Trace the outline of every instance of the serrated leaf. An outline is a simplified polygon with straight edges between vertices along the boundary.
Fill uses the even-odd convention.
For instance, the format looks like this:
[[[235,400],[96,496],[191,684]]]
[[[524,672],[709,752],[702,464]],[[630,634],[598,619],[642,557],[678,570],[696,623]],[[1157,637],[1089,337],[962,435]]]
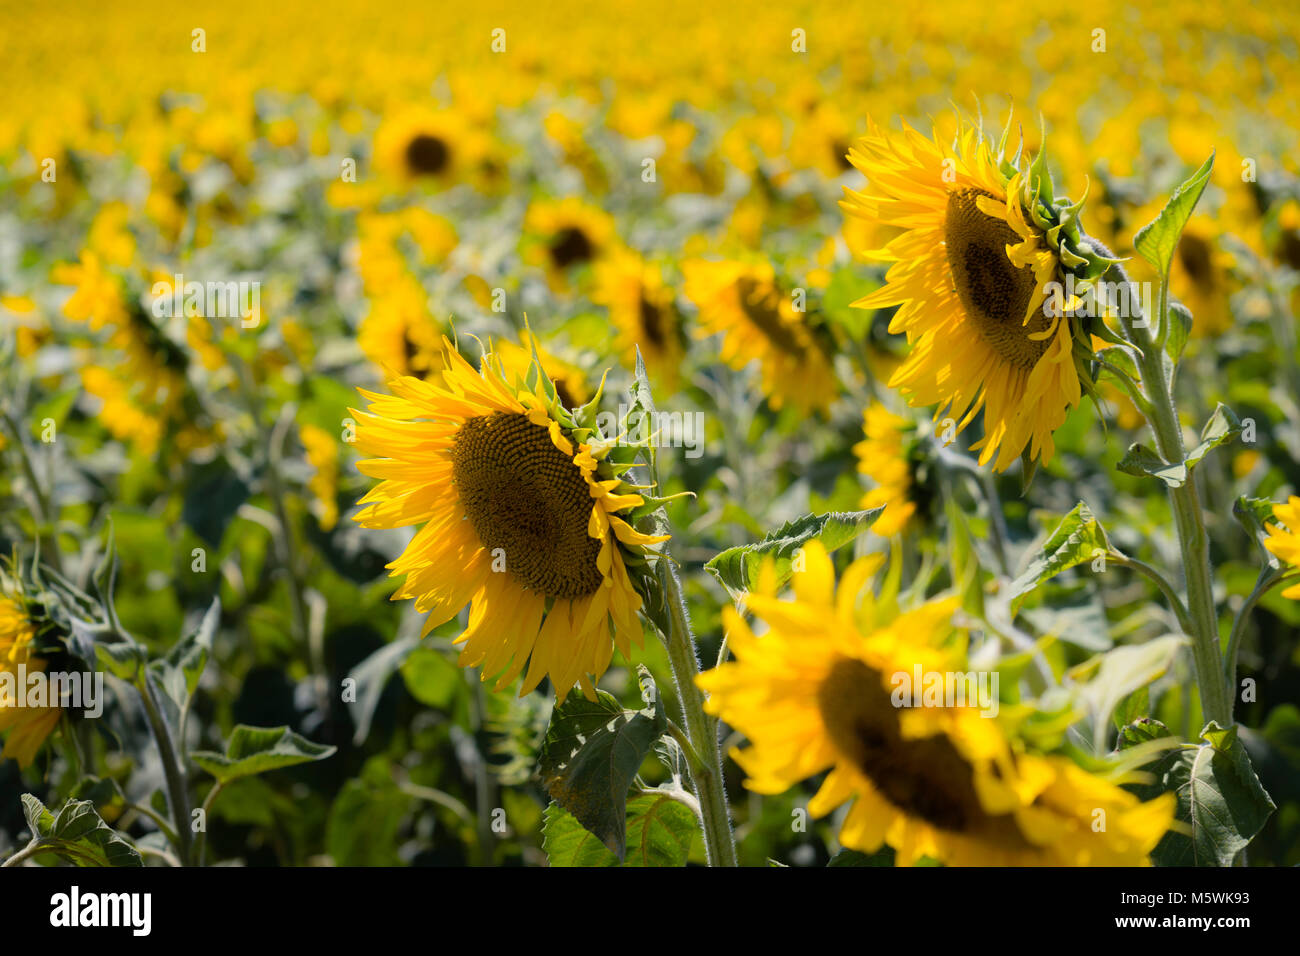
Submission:
[[[299,764],[329,758],[336,750],[335,746],[316,744],[291,731],[287,726],[272,728],[259,728],[239,725],[234,728],[228,741],[225,754],[208,751],[197,751],[192,754],[193,761],[219,781],[223,782]]]
[[[1118,749],[1123,750],[1138,746],[1159,739],[1172,737],[1172,733],[1161,721],[1148,717],[1140,717],[1121,728],[1118,737]]]
[[[1169,330],[1166,338],[1165,349],[1170,360],[1176,364],[1179,360],[1189,338],[1193,321],[1193,317],[1190,311],[1180,303],[1171,301],[1169,308]]]
[[[638,794],[627,802],[626,855],[622,862],[610,849],[557,803],[551,803],[544,813],[543,846],[551,866],[560,867],[582,866],[673,867],[685,865],[698,826],[694,813],[667,793]]]
[[[766,536],[758,543],[730,548],[721,552],[704,565],[733,595],[752,590],[757,584],[759,571],[765,558],[774,560],[778,586],[785,583],[792,575],[795,552],[813,540],[819,540],[829,553],[851,541],[868,528],[884,509],[876,508],[862,511],[835,512],[819,515],[809,514],[793,520]]]
[[[639,711],[627,711],[614,697],[598,689],[596,701],[588,701],[576,687],[554,711],[539,755],[538,770],[543,785],[552,798],[622,861],[626,851],[626,807],[628,791],[653,742],[663,731],[662,719],[654,707]]]
[[[1013,612],[1018,609],[1023,597],[1046,581],[1068,569],[1093,558],[1096,550],[1109,552],[1109,544],[1104,530],[1085,503],[1080,502],[1060,523],[1032,559],[1025,571],[1010,584],[1005,596],[1010,601]]]
[[[1162,276],[1167,274],[1183,230],[1208,182],[1213,165],[1215,156],[1213,152],[1204,164],[1177,188],[1154,221],[1139,230],[1134,239],[1134,247]]]
[[[26,793],[21,796],[25,819],[33,835],[33,842],[42,848],[79,867],[142,867],[143,861],[135,847],[101,818],[91,800],[70,800],[56,813],[52,813],[32,794]]]
[[[1168,463],[1155,451],[1140,443],[1131,445],[1123,459],[1116,466],[1122,472],[1139,477],[1148,476],[1157,478],[1173,489],[1180,487],[1187,481],[1187,469],[1184,463]]]
[[[1186,483],[1190,471],[1212,450],[1240,434],[1242,426],[1238,418],[1228,407],[1219,402],[1211,417],[1202,430],[1200,440],[1181,462],[1173,463],[1167,462],[1155,451],[1141,444],[1131,445],[1126,455],[1117,466],[1120,471],[1140,477],[1144,475],[1157,478],[1173,489]]]
[[[1225,731],[1212,721],[1202,732],[1203,744],[1173,752],[1155,765],[1162,790],[1174,790],[1178,798],[1177,818],[1190,825],[1191,836],[1171,831],[1166,834],[1153,853],[1153,860],[1160,866],[1231,866],[1235,857],[1261,830],[1275,806],[1255,774],[1235,726]]]
[[[1241,433],[1242,425],[1235,413],[1220,402],[1211,417],[1202,430],[1199,443],[1187,456],[1185,462],[1189,469],[1197,464],[1214,448],[1236,437]]]

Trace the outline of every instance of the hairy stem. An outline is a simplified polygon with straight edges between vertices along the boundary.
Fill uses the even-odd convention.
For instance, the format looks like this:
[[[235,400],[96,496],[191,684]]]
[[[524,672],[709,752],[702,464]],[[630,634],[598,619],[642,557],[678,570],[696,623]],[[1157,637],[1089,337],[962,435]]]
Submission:
[[[696,683],[700,671],[695,642],[685,605],[677,571],[666,554],[660,558],[664,570],[665,598],[670,616],[670,632],[667,636],[667,647],[679,701],[683,710],[685,731],[690,746],[701,766],[693,769],[692,774],[698,799],[708,862],[712,866],[738,866],[737,857],[723,780],[721,752],[715,726],[703,711],[704,695]]]
[[[1189,470],[1186,481],[1181,486],[1168,488],[1183,563],[1187,602],[1188,620],[1203,715],[1225,727],[1231,724],[1231,702],[1223,672],[1207,534],[1195,473]],[[1168,463],[1184,462],[1186,454],[1172,389],[1174,374],[1161,343],[1168,327],[1168,275],[1161,277],[1158,314],[1154,318],[1124,321],[1125,330],[1141,351],[1139,365],[1143,386],[1151,405],[1149,420],[1160,456]],[[1122,282],[1131,281],[1122,266],[1113,264],[1106,274]],[[1159,324],[1159,339],[1152,335],[1152,322]]]

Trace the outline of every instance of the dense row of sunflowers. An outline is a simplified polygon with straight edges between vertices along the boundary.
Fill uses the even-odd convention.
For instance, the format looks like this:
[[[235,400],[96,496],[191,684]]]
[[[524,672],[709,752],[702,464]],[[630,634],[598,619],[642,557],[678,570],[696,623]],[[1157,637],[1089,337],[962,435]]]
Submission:
[[[628,9],[596,16],[583,9],[363,12],[292,3],[254,12],[128,3],[92,29],[77,11],[8,10],[0,133],[0,461],[0,849],[11,863],[370,863],[1127,865],[1300,863],[1296,682],[1300,675],[1300,361],[1295,326],[1300,270],[1300,125],[1280,120],[1297,95],[1297,14],[1226,7],[994,5],[974,24],[946,9]],[[980,700],[896,696],[912,674],[989,679]],[[109,675],[99,714],[52,675]],[[97,838],[65,836],[58,821],[83,805],[99,816]]]

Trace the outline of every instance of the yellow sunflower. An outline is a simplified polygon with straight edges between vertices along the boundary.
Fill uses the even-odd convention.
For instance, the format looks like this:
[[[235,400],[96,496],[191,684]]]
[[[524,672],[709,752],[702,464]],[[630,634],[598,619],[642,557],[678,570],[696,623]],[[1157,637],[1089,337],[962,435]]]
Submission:
[[[371,300],[369,309],[358,330],[358,345],[367,357],[387,373],[427,378],[442,368],[442,331],[427,307],[427,294],[414,275],[404,272],[402,279]]]
[[[622,249],[612,254],[608,260],[598,266],[593,301],[606,306],[618,334],[615,345],[628,367],[634,365],[636,351],[639,347],[648,369],[672,388],[677,380],[684,353],[681,332],[681,321],[676,307],[674,290],[664,282],[661,268],[630,250]]]
[[[1022,455],[1048,462],[1054,451],[1053,434],[1090,385],[1082,355],[1075,357],[1075,319],[1045,311],[1046,283],[1061,276],[1065,261],[1081,266],[1080,279],[1094,281],[1109,263],[1081,241],[1076,218],[1080,205],[1056,206],[1041,155],[1027,172],[1008,162],[974,129],[960,130],[952,149],[946,150],[906,125],[902,135],[890,135],[869,122],[869,132],[849,151],[852,164],[868,177],[870,193],[848,190],[842,205],[847,214],[905,231],[878,250],[853,250],[869,260],[890,263],[884,287],[852,304],[871,309],[899,306],[889,331],[905,334],[913,349],[889,381],[915,405],[936,406],[936,420],[951,414],[962,429],[983,409],[985,435],[971,447],[1000,472]]]
[[[745,734],[751,745],[732,754],[748,775],[746,787],[759,793],[778,794],[807,778],[829,771],[807,809],[822,817],[852,799],[838,836],[843,846],[871,853],[888,843],[902,866],[926,857],[952,865],[1143,865],[1172,820],[1177,799],[1170,793],[1145,803],[1107,779],[1089,774],[1064,757],[1026,753],[1005,734],[998,720],[974,706],[911,705],[898,695],[898,675],[970,673],[963,638],[951,622],[957,598],[934,600],[906,612],[877,597],[870,581],[881,561],[875,556],[853,563],[837,587],[832,563],[818,542],[805,547],[805,570],[793,576],[794,601],[778,601],[770,582],[746,598],[746,607],[769,627],[760,637],[730,608],[724,609],[729,645],[736,659],[700,676],[699,685],[710,694],[705,708]]]
[[[613,219],[601,209],[588,205],[576,197],[568,197],[558,201],[539,201],[532,204],[525,215],[523,253],[525,261],[544,268],[550,287],[557,293],[566,293],[570,287],[570,273],[596,263],[613,247],[616,233]]]
[[[637,532],[627,519],[645,501],[613,474],[612,445],[559,406],[553,384],[535,366],[526,379],[508,378],[495,355],[485,354],[479,373],[444,339],[444,369],[433,381],[400,376],[389,383],[393,396],[362,392],[371,403],[369,413],[357,412],[357,448],[374,457],[357,463],[360,472],[381,480],[360,502],[367,505],[355,518],[366,528],[389,528],[423,524],[402,555],[389,565],[393,576],[406,576],[393,599],[414,598],[427,633],[472,604],[459,663],[482,668],[484,679],[495,675],[498,690],[526,671],[520,694],[530,692],[548,675],[558,696],[577,684],[594,700],[594,685],[610,664],[614,643],[626,657],[643,636],[637,615],[642,603],[628,570],[644,566],[645,549],[668,539]]]
[[[1181,236],[1170,270],[1170,287],[1194,315],[1191,333],[1194,337],[1212,338],[1227,330],[1232,324],[1230,301],[1232,286],[1230,279],[1234,258],[1222,245],[1220,231],[1215,221],[1207,216],[1194,216],[1187,223]]]
[[[42,744],[58,723],[61,713],[59,706],[30,707],[5,699],[4,684],[0,684],[0,733],[6,736],[0,759],[15,759],[21,767],[30,766]],[[11,675],[5,683],[13,683],[15,693],[23,694],[25,689],[17,686],[18,667],[23,664],[27,673],[43,672],[47,663],[30,652],[37,633],[20,603],[0,594],[0,673]]]
[[[887,537],[902,531],[918,508],[913,496],[913,471],[908,440],[913,428],[908,420],[891,412],[880,403],[875,403],[864,410],[864,440],[853,447],[859,459],[858,471],[872,479],[877,486],[865,494],[861,502],[863,510],[884,506],[885,510],[874,522],[872,531]]]
[[[337,495],[338,487],[338,465],[340,454],[339,444],[328,431],[306,422],[299,428],[299,437],[305,449],[308,462],[315,470],[308,482],[308,489],[313,494],[320,527],[327,532],[335,527],[338,517]]]
[[[756,361],[761,365],[763,388],[773,408],[778,410],[788,403],[805,412],[827,409],[838,395],[838,383],[830,360],[799,311],[795,311],[792,293],[779,287],[771,264],[695,259],[683,263],[685,294],[698,306],[700,322],[697,338],[723,333],[721,358],[737,371]]]
[[[1300,497],[1291,495],[1286,504],[1273,504],[1273,514],[1280,524],[1266,526],[1269,535],[1265,541],[1265,546],[1269,551],[1294,569],[1300,569]],[[1300,579],[1296,583],[1281,592],[1284,598],[1300,599]]]
[[[445,186],[453,183],[465,173],[470,159],[481,150],[481,139],[464,117],[453,110],[436,110],[421,106],[401,109],[381,124],[375,135],[374,152],[376,167],[393,178],[410,182],[426,182]]]

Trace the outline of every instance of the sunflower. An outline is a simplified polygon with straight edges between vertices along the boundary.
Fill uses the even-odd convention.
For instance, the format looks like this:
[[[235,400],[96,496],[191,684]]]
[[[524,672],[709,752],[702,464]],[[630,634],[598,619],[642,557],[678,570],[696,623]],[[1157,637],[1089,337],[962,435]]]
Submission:
[[[710,695],[705,707],[746,735],[751,745],[732,754],[747,775],[746,787],[762,794],[781,793],[803,780],[829,770],[807,809],[822,817],[852,799],[838,837],[844,846],[871,853],[888,843],[903,866],[927,857],[952,865],[1143,865],[1172,820],[1176,800],[1172,793],[1146,803],[1108,780],[1087,773],[1064,757],[1027,754],[1004,733],[999,722],[972,706],[903,706],[897,702],[897,674],[969,673],[963,638],[951,623],[958,599],[937,599],[905,612],[877,597],[869,581],[881,562],[877,555],[853,563],[836,589],[833,564],[816,540],[805,547],[805,569],[794,576],[795,601],[777,600],[770,575],[746,600],[747,609],[769,626],[760,638],[732,608],[724,609],[729,645],[736,659],[700,676],[699,683]],[[1105,828],[1094,829],[1097,809],[1105,811]]]
[[[873,525],[874,532],[887,537],[902,531],[917,510],[914,494],[913,467],[909,445],[913,429],[908,420],[891,412],[880,403],[875,403],[864,410],[864,440],[853,447],[859,459],[858,471],[872,479],[877,486],[865,494],[861,502],[862,509],[886,508]]]
[[[402,277],[386,291],[371,300],[370,309],[359,327],[357,341],[364,354],[384,371],[397,375],[427,378],[442,368],[441,329],[428,311],[427,294],[416,278],[407,272]]]
[[[362,392],[371,403],[369,413],[353,412],[358,421],[356,444],[363,454],[377,456],[357,463],[360,472],[382,481],[365,496],[356,521],[371,529],[423,524],[402,555],[389,565],[393,576],[406,576],[393,599],[415,598],[417,611],[426,612],[425,635],[471,604],[467,629],[459,636],[461,666],[478,666],[502,688],[526,670],[520,694],[528,693],[548,675],[558,696],[577,684],[594,700],[594,685],[610,664],[614,643],[626,658],[643,635],[636,615],[642,604],[628,569],[641,573],[647,548],[668,539],[639,533],[627,520],[645,501],[614,475],[613,446],[559,405],[552,382],[534,365],[526,379],[508,378],[495,355],[484,355],[479,373],[444,339],[444,368],[432,381],[400,376],[389,383],[393,396]]]
[[[722,359],[738,371],[754,361],[760,362],[764,391],[774,409],[781,409],[787,402],[806,413],[814,409],[826,410],[838,395],[838,384],[830,360],[800,312],[795,311],[791,293],[779,287],[770,264],[695,259],[683,263],[685,293],[699,308],[700,326],[697,337],[723,333]]]
[[[1281,524],[1267,526],[1268,535],[1264,545],[1269,551],[1294,569],[1300,569],[1300,497],[1291,495],[1286,504],[1273,504],[1273,515]],[[1284,598],[1300,599],[1300,579],[1281,593]]]
[[[680,316],[676,308],[674,290],[664,282],[662,271],[658,265],[647,262],[637,253],[624,249],[611,255],[607,261],[598,266],[593,301],[608,307],[611,321],[619,332],[615,345],[630,368],[634,363],[638,347],[648,367],[671,387],[675,384],[684,355]]]
[[[913,350],[888,383],[902,391],[913,405],[937,406],[935,420],[951,414],[963,429],[983,408],[984,436],[971,447],[1001,472],[1022,455],[1048,462],[1054,453],[1053,434],[1092,383],[1086,367],[1091,354],[1079,320],[1044,309],[1048,282],[1060,278],[1067,263],[1079,267],[1077,278],[1086,283],[1098,279],[1109,263],[1083,242],[1076,223],[1080,205],[1054,200],[1042,153],[1026,172],[1002,157],[975,129],[960,130],[952,149],[947,151],[906,125],[901,136],[887,134],[869,122],[869,133],[850,150],[850,162],[869,179],[870,194],[846,189],[845,213],[906,230],[879,250],[853,250],[871,260],[890,263],[885,286],[852,304],[869,310],[899,305],[888,330],[905,334]]]
[[[586,204],[576,197],[568,197],[559,201],[537,201],[529,207],[524,220],[524,257],[527,262],[544,268],[549,285],[558,293],[568,292],[570,273],[599,261],[614,246],[615,228],[613,219],[601,209]]]
[[[313,494],[320,527],[324,531],[329,532],[336,525],[338,517],[337,501],[339,448],[338,443],[330,433],[315,425],[307,423],[300,426],[299,437],[305,449],[308,462],[315,471],[308,481],[308,490]]]
[[[1232,323],[1230,304],[1231,285],[1229,276],[1235,259],[1222,245],[1220,233],[1215,221],[1205,216],[1194,216],[1188,221],[1180,238],[1170,270],[1170,286],[1188,307],[1194,318],[1191,334],[1197,337],[1215,337],[1228,329]]]
[[[24,694],[25,689],[16,685],[19,665],[24,665],[26,673],[43,672],[47,662],[32,655],[32,646],[36,637],[36,630],[20,602],[0,594],[0,672],[10,676],[0,687],[0,734],[6,735],[0,759],[15,759],[22,768],[32,763],[38,750],[57,724],[62,712],[59,706],[27,707],[5,699],[4,684],[12,684],[17,694]]]
[[[435,110],[423,107],[411,107],[399,111],[380,125],[375,135],[374,154],[377,168],[396,179],[449,185],[463,173],[470,148],[477,146],[476,138],[463,117],[451,110]]]

